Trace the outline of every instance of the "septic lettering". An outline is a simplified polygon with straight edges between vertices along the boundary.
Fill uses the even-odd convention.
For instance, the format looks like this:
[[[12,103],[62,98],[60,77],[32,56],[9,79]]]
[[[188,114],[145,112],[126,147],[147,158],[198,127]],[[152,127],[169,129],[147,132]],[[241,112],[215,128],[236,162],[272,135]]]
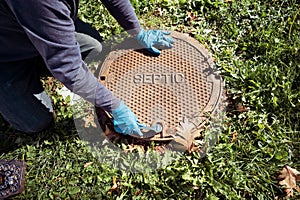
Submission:
[[[185,81],[185,75],[182,73],[163,73],[159,74],[135,74],[133,78],[133,82],[136,84],[175,84],[184,83]]]

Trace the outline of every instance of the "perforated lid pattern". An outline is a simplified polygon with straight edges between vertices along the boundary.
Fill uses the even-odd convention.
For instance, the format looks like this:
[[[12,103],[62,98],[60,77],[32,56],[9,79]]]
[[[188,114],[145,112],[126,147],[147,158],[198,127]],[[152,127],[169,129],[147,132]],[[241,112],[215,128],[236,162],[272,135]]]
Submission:
[[[209,69],[211,69],[211,61],[208,52],[199,44],[195,45],[196,41],[188,39],[185,35],[178,33],[172,33],[174,40],[174,45],[172,49],[162,50],[162,54],[156,57],[152,55],[145,50],[117,50],[110,53],[103,65],[99,76],[102,83],[118,97],[122,99],[131,109],[134,112],[141,123],[150,124],[155,120],[159,119],[164,121],[168,127],[177,127],[178,123],[185,117],[192,118],[201,112],[208,106],[208,102],[211,101],[213,85],[207,77]]]

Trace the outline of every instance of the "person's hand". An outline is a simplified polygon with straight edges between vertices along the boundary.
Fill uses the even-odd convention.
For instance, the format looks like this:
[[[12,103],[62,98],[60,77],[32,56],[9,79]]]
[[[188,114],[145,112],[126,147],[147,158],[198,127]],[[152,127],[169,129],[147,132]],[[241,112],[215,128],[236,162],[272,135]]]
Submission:
[[[161,53],[156,47],[168,48],[172,48],[172,45],[174,42],[173,38],[170,36],[170,32],[158,30],[151,30],[145,31],[147,30],[142,29],[138,34],[136,37],[137,41],[145,48],[149,51],[157,55],[158,55]]]
[[[119,106],[114,110],[110,113],[113,115],[113,121],[114,127],[116,132],[126,135],[136,135],[142,137],[143,135],[140,129],[146,127],[146,125],[142,124],[139,123],[136,117],[132,111],[127,107],[123,101],[121,101]]]

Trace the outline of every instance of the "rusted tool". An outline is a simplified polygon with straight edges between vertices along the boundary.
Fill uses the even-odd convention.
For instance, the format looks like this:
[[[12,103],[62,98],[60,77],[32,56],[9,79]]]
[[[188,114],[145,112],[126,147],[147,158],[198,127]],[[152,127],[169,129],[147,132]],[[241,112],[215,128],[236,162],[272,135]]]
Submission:
[[[143,136],[142,137],[136,136],[132,136],[139,139],[149,141],[164,142],[173,140],[174,138],[173,136],[176,134],[174,130],[173,132],[174,132],[173,134],[167,133],[168,128],[167,130],[165,123],[161,120],[154,120],[151,125],[142,129],[141,130],[143,134]]]

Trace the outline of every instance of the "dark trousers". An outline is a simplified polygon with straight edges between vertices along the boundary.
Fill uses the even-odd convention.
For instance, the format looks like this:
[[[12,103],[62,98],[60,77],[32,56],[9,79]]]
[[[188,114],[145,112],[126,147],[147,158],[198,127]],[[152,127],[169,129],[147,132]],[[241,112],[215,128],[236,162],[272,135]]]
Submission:
[[[53,123],[53,110],[51,101],[49,97],[45,92],[40,80],[41,76],[50,75],[41,57],[37,57],[31,59],[7,63],[5,67],[6,70],[1,71],[0,78],[5,76],[5,83],[1,82],[0,93],[0,113],[4,119],[10,123],[17,130],[28,133],[38,132],[48,128]],[[87,24],[78,19],[75,22],[76,32],[74,33],[81,50],[82,58],[85,62],[93,61],[102,50],[101,41],[101,37],[97,31]]]

